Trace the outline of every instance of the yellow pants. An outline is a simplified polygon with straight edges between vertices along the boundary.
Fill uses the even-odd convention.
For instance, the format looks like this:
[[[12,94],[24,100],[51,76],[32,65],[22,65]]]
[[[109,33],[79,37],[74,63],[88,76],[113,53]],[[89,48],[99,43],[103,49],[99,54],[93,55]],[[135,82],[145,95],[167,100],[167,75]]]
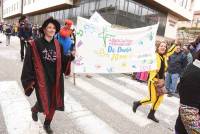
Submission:
[[[152,108],[150,109],[154,110],[157,110],[164,98],[164,95],[160,96],[157,96],[156,90],[154,85],[150,80],[148,83],[149,97],[147,97],[141,100],[140,102],[142,105],[151,104],[152,104]]]

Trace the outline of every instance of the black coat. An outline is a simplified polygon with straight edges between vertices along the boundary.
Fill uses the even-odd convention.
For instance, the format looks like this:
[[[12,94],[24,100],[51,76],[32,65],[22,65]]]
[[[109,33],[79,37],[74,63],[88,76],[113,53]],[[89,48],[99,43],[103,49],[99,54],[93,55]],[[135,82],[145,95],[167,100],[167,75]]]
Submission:
[[[5,31],[5,35],[7,36],[11,36],[12,32],[11,27],[7,27]]]
[[[200,68],[192,64],[190,64],[186,69],[182,77],[181,78],[179,83],[177,87],[178,91],[179,91],[180,101],[181,104],[197,108],[198,109],[200,109]],[[175,130],[180,134],[187,134],[187,133],[182,122],[180,115],[179,115],[176,121]]]
[[[32,36],[32,28],[31,27],[27,28],[23,27],[25,26],[20,26],[18,35],[20,39],[21,38],[23,37],[27,42]]]
[[[38,104],[39,106],[39,110],[40,112],[44,112],[47,114],[49,109],[52,104],[56,104],[55,105],[56,110],[64,111],[64,84],[63,73],[65,73],[67,63],[69,59],[64,54],[63,56],[63,51],[61,46],[59,45],[57,40],[54,40],[50,42],[50,44],[49,45],[47,41],[45,45],[45,42],[43,38],[41,38],[33,42],[35,43],[35,44],[34,46],[32,41],[32,43],[28,46],[25,57],[22,71],[21,80],[26,95],[28,96],[32,93],[32,89],[29,88],[32,84],[35,90],[36,95]],[[40,54],[40,52],[46,50],[46,46],[50,46],[48,45],[55,46],[55,47],[51,48],[56,51],[56,57],[55,66],[51,66],[53,67],[52,69],[57,71],[48,71],[47,67],[49,67],[47,63],[43,62],[43,58],[45,58]],[[58,59],[58,54],[57,54],[60,50],[60,59]],[[35,51],[36,53],[37,51],[39,56],[37,58],[35,55]],[[40,66],[37,61],[41,61],[41,68],[39,68]],[[57,101],[59,101],[61,105],[57,105]],[[52,82],[52,79],[51,81],[52,76],[55,77]],[[44,74],[42,78],[41,80],[41,74]],[[60,96],[57,95],[56,92],[59,93]],[[35,47],[36,51],[33,50],[35,46],[37,47]],[[72,57],[71,59],[75,58],[71,55]],[[57,68],[61,68],[58,71]],[[48,105],[44,105],[45,102]],[[53,99],[55,96],[56,100]],[[54,59],[55,61],[55,57],[53,57]],[[53,64],[55,63],[50,63]]]

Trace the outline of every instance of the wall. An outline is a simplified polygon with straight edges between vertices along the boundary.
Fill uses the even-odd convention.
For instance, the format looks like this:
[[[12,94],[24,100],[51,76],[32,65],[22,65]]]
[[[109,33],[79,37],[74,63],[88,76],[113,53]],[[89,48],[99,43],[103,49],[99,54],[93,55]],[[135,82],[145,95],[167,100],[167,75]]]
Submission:
[[[26,14],[41,10],[57,6],[64,4],[73,5],[73,0],[32,0],[34,1],[30,0],[24,0],[23,3],[23,14]]]
[[[21,13],[21,0],[3,0],[3,18],[5,18],[16,15]]]
[[[166,26],[164,38],[165,37],[172,39],[176,39],[177,32],[178,18],[170,14],[169,15],[168,13]]]
[[[0,0],[0,22],[2,22],[2,0]]]
[[[180,2],[177,2],[181,0],[154,0],[154,1],[167,8],[171,11],[176,13],[177,14],[181,16],[187,20],[192,20],[193,16],[193,11],[191,11],[192,2],[191,0],[187,0],[187,2],[183,2],[183,6],[180,5]]]

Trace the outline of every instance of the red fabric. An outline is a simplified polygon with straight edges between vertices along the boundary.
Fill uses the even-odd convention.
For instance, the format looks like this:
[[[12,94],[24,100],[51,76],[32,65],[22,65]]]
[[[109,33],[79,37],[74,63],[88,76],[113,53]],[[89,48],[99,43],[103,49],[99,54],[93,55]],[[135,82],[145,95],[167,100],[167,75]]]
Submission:
[[[62,68],[61,67],[62,63],[61,62],[61,53],[60,49],[61,51],[60,45],[58,41],[59,40],[55,40],[54,42],[56,49],[56,88],[55,86],[56,94],[56,103],[58,107],[62,107],[64,105],[62,101],[61,92],[61,84],[60,82],[62,81],[60,81],[62,69],[61,71]]]
[[[34,89],[33,88],[34,84],[35,86],[35,82],[33,81],[31,81],[27,86],[25,89],[25,95],[30,96]]]
[[[55,113],[55,106],[53,105],[51,105],[49,112],[49,114],[47,114],[45,120],[49,121],[50,122],[51,122]]]
[[[140,76],[140,80],[145,81],[149,80],[148,79],[148,72],[141,72]]]
[[[65,75],[66,76],[70,75],[71,71],[71,58],[69,58],[69,59],[66,66]]]
[[[37,81],[39,88],[39,93],[43,109],[44,109],[44,113],[45,115],[49,114],[48,101],[47,93],[47,89],[45,79],[44,69],[43,68],[40,57],[38,52],[34,41],[32,41],[31,44],[32,52],[34,60],[35,58],[34,63],[35,63],[34,66],[36,74]]]
[[[52,103],[49,110],[49,114],[46,115],[45,121],[48,121],[50,123],[52,121],[55,111],[55,103]],[[56,98],[56,96],[54,95],[52,95],[52,102],[55,102]],[[55,94],[56,90],[53,90],[53,94]],[[54,87],[54,89],[55,89],[55,88]]]
[[[65,25],[67,25],[71,27],[73,25],[73,21],[68,19],[65,20]]]
[[[39,88],[39,93],[43,109],[44,109],[44,114],[47,115],[48,115],[50,111],[49,110],[48,103],[47,88],[45,80],[45,76],[44,71],[40,57],[36,47],[36,45],[34,41],[31,42],[31,43],[33,58],[35,59],[34,62],[35,63],[34,66],[36,74],[37,81]],[[56,83],[54,88],[53,89],[53,97],[56,96],[54,97],[56,98],[52,98],[52,103],[53,105],[55,101],[57,107],[62,107],[64,105],[62,101],[61,92],[61,85],[60,81],[61,75],[61,57],[60,46],[57,40],[54,40],[54,42],[56,50]],[[51,111],[51,106],[50,109]]]
[[[65,37],[70,37],[71,33],[72,35],[72,30],[66,27],[62,27],[64,28],[61,28],[60,33],[59,31],[60,36],[64,37],[67,38]]]

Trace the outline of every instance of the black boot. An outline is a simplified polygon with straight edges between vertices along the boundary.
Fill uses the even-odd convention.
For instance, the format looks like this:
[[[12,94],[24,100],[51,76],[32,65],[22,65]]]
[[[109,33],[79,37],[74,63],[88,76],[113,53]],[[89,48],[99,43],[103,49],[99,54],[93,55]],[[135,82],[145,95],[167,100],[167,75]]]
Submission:
[[[47,134],[53,134],[53,131],[50,126],[50,122],[45,120],[43,127]]]
[[[159,123],[159,121],[160,120],[156,119],[155,114],[155,110],[153,110],[151,109],[147,117],[147,118],[152,120],[157,123]]]
[[[32,118],[34,121],[38,121],[38,112],[33,112],[32,110]]]
[[[136,101],[134,102],[133,103],[133,109],[132,109],[134,113],[136,112],[137,108],[141,105],[140,101]]]

